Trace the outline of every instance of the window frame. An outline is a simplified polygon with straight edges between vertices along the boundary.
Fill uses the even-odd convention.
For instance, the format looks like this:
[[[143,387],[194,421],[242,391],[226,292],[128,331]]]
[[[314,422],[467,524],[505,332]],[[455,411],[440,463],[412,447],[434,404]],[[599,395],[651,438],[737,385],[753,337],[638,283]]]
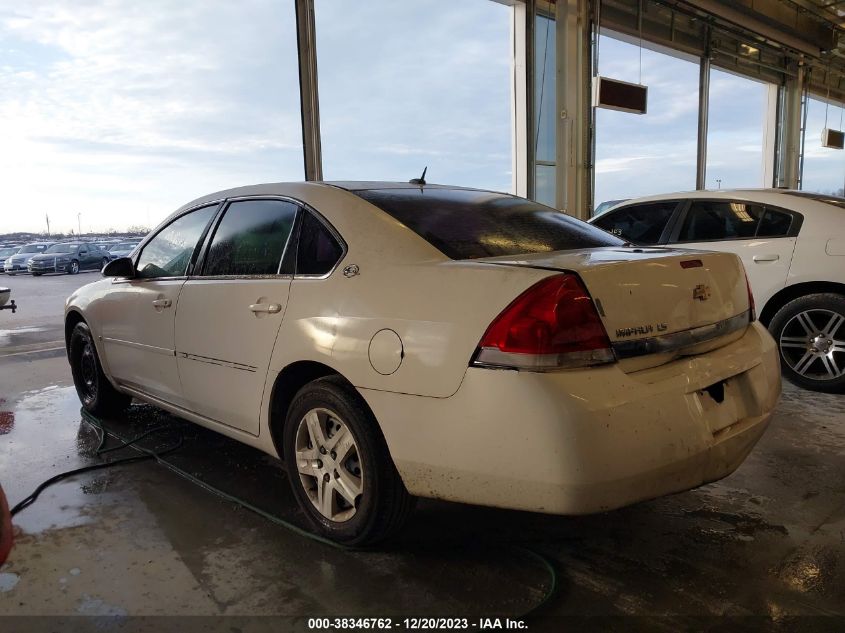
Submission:
[[[310,212],[336,240],[341,248],[341,253],[337,260],[329,271],[323,274],[305,274],[297,272],[298,255],[298,251],[300,244],[300,236],[302,221],[300,216],[295,226],[296,236],[296,249],[294,253],[294,279],[313,280],[320,280],[327,279],[338,269],[348,253],[348,247],[346,242],[340,234],[331,223],[320,213],[308,205],[303,205],[303,212]]]
[[[678,222],[680,210],[684,207],[685,201],[681,199],[669,199],[662,200],[654,200],[642,202],[634,202],[621,204],[595,218],[590,223],[600,229],[618,238],[633,244],[635,244],[623,236],[617,235],[598,225],[597,222],[603,219],[612,217],[620,212],[629,210],[634,207],[656,204],[674,204],[674,208],[670,213],[669,217],[657,241],[653,244],[643,244],[642,246],[654,247],[664,245],[668,242]]]
[[[161,232],[186,215],[204,208],[217,207],[210,220],[206,225],[194,248],[185,274],[171,277],[146,277],[118,278],[113,280],[114,283],[138,282],[172,280],[183,280],[188,279],[196,268],[200,252],[211,226],[215,225],[220,215],[222,199],[218,199],[197,204],[172,217],[155,231],[150,233],[137,245],[135,254],[132,259],[133,267],[137,275],[137,265],[146,248]]]
[[[696,197],[685,199],[683,205],[676,210],[678,216],[668,240],[667,244],[685,244],[746,241],[753,240],[766,240],[790,238],[794,238],[798,236],[804,217],[801,213],[765,202],[757,201],[744,198]],[[685,221],[690,211],[693,202],[708,202],[752,204],[762,207],[764,211],[763,218],[768,210],[783,213],[791,216],[792,220],[789,230],[786,235],[764,237],[755,235],[759,231],[762,220],[757,224],[754,236],[744,237],[728,237],[706,240],[680,240],[679,237]]]
[[[294,235],[298,235],[298,226],[303,208],[303,204],[299,201],[286,196],[256,194],[258,195],[238,196],[222,200],[219,208],[202,239],[196,263],[188,277],[190,279],[218,280],[253,279],[276,279],[293,278],[293,273],[281,272],[284,261]],[[293,224],[280,257],[276,274],[248,275],[203,275],[209,250],[219,227],[226,213],[233,203],[244,201],[260,201],[262,200],[286,202],[293,204],[296,208]]]
[[[301,200],[282,194],[251,194],[218,200],[219,208],[202,238],[195,264],[186,279],[220,280],[281,279],[302,279],[319,280],[328,278],[335,272],[348,253],[348,245],[334,226],[315,208]],[[277,274],[263,275],[224,275],[206,276],[202,275],[208,252],[218,227],[231,203],[252,200],[273,200],[291,203],[298,207],[293,226],[281,255]],[[333,236],[341,246],[341,254],[334,266],[326,273],[322,275],[296,274],[296,256],[298,252],[300,231],[303,214],[308,212],[312,213]],[[282,272],[282,268],[289,254],[289,249],[293,249],[293,272]],[[198,205],[195,209],[209,205]]]

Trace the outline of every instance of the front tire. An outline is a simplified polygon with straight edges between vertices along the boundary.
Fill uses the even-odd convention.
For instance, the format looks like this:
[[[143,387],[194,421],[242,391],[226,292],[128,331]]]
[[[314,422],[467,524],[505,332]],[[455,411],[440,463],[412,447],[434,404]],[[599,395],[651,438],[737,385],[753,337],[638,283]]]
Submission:
[[[69,350],[69,357],[74,384],[78,395],[84,409],[93,415],[111,417],[124,411],[130,405],[131,397],[119,392],[113,387],[104,373],[101,365],[90,329],[84,322],[80,322],[75,327],[71,335]]]
[[[794,299],[781,308],[770,321],[769,330],[778,345],[783,374],[786,379],[799,386],[810,390],[833,393],[845,393],[845,296],[833,293],[816,293]]]
[[[283,434],[284,455],[294,495],[298,503],[320,535],[346,545],[368,545],[387,539],[401,530],[413,506],[413,499],[408,493],[394,465],[375,418],[355,388],[339,377],[326,377],[307,384],[296,395],[288,411]]]
[[[79,263],[77,260],[73,260],[68,266],[67,270],[69,274],[74,275],[78,273],[79,271]]]
[[[32,276],[37,277],[35,276],[40,276],[44,273],[32,273]]]

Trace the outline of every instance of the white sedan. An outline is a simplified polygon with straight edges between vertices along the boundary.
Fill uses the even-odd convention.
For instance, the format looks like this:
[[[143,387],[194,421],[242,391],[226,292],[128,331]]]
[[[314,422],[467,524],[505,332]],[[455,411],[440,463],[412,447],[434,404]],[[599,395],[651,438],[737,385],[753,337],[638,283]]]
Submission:
[[[765,430],[781,390],[775,342],[755,319],[743,266],[734,255],[626,247],[621,240],[545,206],[506,194],[444,186],[379,183],[262,184],[215,193],[184,206],[151,233],[129,258],[113,260],[103,271],[106,278],[79,289],[66,302],[66,341],[75,384],[84,408],[97,415],[114,416],[135,397],[283,459],[297,499],[319,533],[341,542],[360,544],[386,538],[400,527],[416,496],[550,513],[571,514],[598,512],[690,488],[725,477],[739,466]]]
[[[663,195],[631,200],[592,220],[592,224],[637,245],[668,245],[733,253],[741,257],[746,268],[761,322],[767,326],[778,344],[784,375],[797,385],[818,391],[845,392],[845,198],[783,189],[701,191]]]

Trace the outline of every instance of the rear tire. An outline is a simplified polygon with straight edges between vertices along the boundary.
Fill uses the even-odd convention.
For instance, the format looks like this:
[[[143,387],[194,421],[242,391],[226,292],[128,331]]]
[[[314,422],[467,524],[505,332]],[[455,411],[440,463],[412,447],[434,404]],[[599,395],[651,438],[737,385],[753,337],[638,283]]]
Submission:
[[[816,293],[794,299],[781,308],[773,317],[768,328],[777,343],[784,377],[794,384],[810,390],[832,393],[845,393],[845,296],[833,293]]]
[[[296,395],[288,411],[284,429],[284,455],[294,495],[319,535],[346,545],[370,545],[389,538],[401,530],[413,507],[413,498],[407,491],[396,469],[374,416],[354,387],[338,376],[319,379],[305,385]]]
[[[86,323],[80,322],[75,327],[71,335],[69,350],[69,357],[74,384],[78,395],[84,409],[93,415],[98,416],[111,417],[122,413],[131,404],[131,397],[119,392],[114,388],[105,375],[101,366],[92,334]]]
[[[68,274],[69,274],[73,275],[78,273],[79,271],[79,263],[77,260],[73,260],[68,266],[67,271],[68,269]]]

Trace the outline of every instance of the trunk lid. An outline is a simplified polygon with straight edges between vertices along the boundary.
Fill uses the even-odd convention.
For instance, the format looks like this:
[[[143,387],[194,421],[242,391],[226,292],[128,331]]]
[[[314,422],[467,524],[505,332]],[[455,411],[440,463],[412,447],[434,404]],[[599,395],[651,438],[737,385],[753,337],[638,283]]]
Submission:
[[[675,249],[615,247],[478,260],[500,265],[522,266],[577,273],[583,281],[595,304],[619,360],[631,359],[624,368],[634,370],[662,364],[680,355],[699,353],[726,344],[739,337],[748,323],[749,300],[744,269],[739,258],[733,254]]]

